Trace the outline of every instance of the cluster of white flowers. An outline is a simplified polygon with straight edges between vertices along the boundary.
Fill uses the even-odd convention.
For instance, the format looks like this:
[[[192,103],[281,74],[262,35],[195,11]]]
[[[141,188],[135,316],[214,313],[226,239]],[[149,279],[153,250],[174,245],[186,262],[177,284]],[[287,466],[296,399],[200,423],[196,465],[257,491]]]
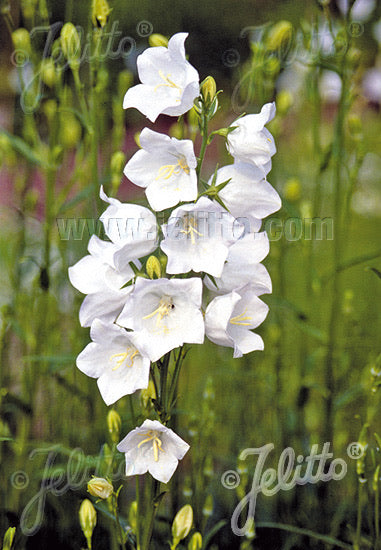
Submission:
[[[273,138],[264,125],[275,116],[275,104],[265,104],[259,114],[251,114],[238,119],[226,132],[227,148],[235,162],[218,170],[201,191],[198,187],[197,163],[192,140],[171,138],[146,128],[140,134],[141,149],[127,162],[124,173],[135,184],[144,188],[151,209],[131,204],[124,204],[100,191],[100,196],[109,205],[101,217],[109,241],[105,242],[95,236],[91,237],[88,248],[89,254],[68,270],[72,285],[86,295],[80,310],[81,326],[90,327],[91,342],[77,357],[77,366],[83,373],[98,379],[99,391],[108,406],[123,396],[148,387],[151,364],[185,343],[203,344],[205,334],[215,344],[234,348],[234,357],[264,348],[262,338],[253,332],[265,319],[269,308],[258,297],[271,291],[271,280],[265,267],[260,263],[270,251],[266,232],[259,232],[262,219],[281,208],[280,197],[265,179],[271,168],[271,157],[276,151]],[[187,34],[178,33],[169,40],[168,48],[161,46],[148,48],[138,57],[137,65],[141,83],[126,92],[124,107],[136,107],[153,122],[160,113],[179,117],[191,109],[200,94],[199,75],[186,59],[184,44]],[[141,474],[148,471],[158,480],[167,483],[189,446],[168,428],[158,421],[146,420],[143,425],[129,433],[117,447],[126,454],[126,475]],[[149,254],[155,254],[166,276],[148,278],[143,269]],[[176,207],[165,218],[168,222],[159,227],[155,213]]]

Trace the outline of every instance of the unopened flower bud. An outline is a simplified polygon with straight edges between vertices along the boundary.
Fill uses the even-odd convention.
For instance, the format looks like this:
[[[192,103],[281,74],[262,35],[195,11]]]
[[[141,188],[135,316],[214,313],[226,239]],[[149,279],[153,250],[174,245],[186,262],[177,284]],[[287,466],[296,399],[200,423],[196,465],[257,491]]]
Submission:
[[[290,178],[286,181],[284,191],[284,196],[287,200],[291,202],[295,202],[299,200],[301,196],[301,185],[299,179],[295,178]]]
[[[149,35],[149,45],[152,47],[159,47],[157,46],[167,47],[168,45],[168,39],[164,36],[160,34],[156,33]]]
[[[46,58],[48,59],[44,59],[41,61],[40,70],[41,78],[44,83],[49,87],[52,88],[56,82],[56,71],[54,63],[52,59],[50,58]]]
[[[60,140],[63,147],[69,149],[74,148],[78,143],[81,137],[81,133],[82,131],[81,126],[76,117],[72,113],[66,112],[61,116],[61,127]]]
[[[3,540],[3,550],[11,550],[15,534],[16,528],[14,527],[9,527],[5,533]]]
[[[201,85],[201,93],[204,100],[207,105],[211,104],[216,94],[217,89],[216,87],[216,83],[213,77],[212,76],[208,76],[203,82]]]
[[[152,380],[150,380],[148,385],[146,389],[141,390],[140,397],[142,408],[146,410],[147,411],[149,411],[151,407],[152,399],[156,399],[156,393],[154,384]]]
[[[289,91],[287,90],[281,90],[278,94],[276,100],[276,108],[277,112],[279,115],[283,115],[287,114],[287,113],[293,104],[293,97]]]
[[[106,479],[97,477],[93,477],[87,484],[87,489],[90,494],[95,497],[101,499],[106,499],[110,497],[114,490],[113,485],[109,483]]]
[[[158,280],[161,276],[161,268],[160,263],[157,257],[151,255],[148,259],[146,263],[146,272],[150,279],[154,279],[156,277]]]
[[[353,137],[357,137],[357,136],[362,134],[362,123],[360,118],[356,115],[350,115],[347,120],[348,120],[348,128]]]
[[[111,436],[112,441],[116,444],[119,440],[120,436],[120,432],[122,423],[121,418],[119,414],[116,410],[112,409],[108,412],[107,419],[107,424],[108,430]]]
[[[113,195],[116,195],[119,188],[121,182],[121,178],[123,170],[125,163],[125,154],[121,151],[116,151],[112,156],[110,164],[111,178]]]
[[[15,50],[22,51],[25,56],[30,57],[32,50],[31,46],[30,35],[27,29],[23,28],[19,28],[12,33],[12,39]]]
[[[91,547],[91,539],[93,531],[96,525],[97,518],[96,511],[93,505],[90,500],[86,499],[81,503],[79,511],[79,518],[82,531],[88,542],[89,547]]]
[[[140,142],[140,132],[136,132],[134,135],[134,139],[135,143],[139,146],[137,147],[141,147]]]
[[[170,126],[168,133],[170,137],[174,137],[180,140],[183,136],[183,129],[181,124],[177,122]]]
[[[80,52],[81,45],[80,44],[80,38],[76,28],[71,22],[67,22],[69,23],[65,23],[61,30],[60,39],[62,51],[72,70],[78,70],[79,66]]]
[[[102,29],[106,24],[111,10],[106,0],[92,0],[92,22],[95,27],[99,25]]]
[[[290,21],[283,20],[276,23],[271,29],[266,39],[266,45],[268,50],[275,51],[279,50],[285,47],[291,41],[293,34],[293,27]]]
[[[57,102],[53,99],[49,99],[44,102],[43,107],[43,111],[49,122],[49,123],[52,122],[57,112]]]
[[[213,511],[213,499],[212,495],[208,495],[206,499],[203,507],[202,512],[205,517],[209,517],[212,515]]]
[[[129,525],[134,533],[135,531],[136,533],[137,523],[137,501],[133,501],[129,509],[128,516]]]
[[[37,0],[23,0],[21,3],[21,7],[23,18],[27,20],[32,19],[34,15],[36,10]]]
[[[188,544],[188,550],[201,550],[202,548],[202,536],[200,532],[195,532],[192,536]]]
[[[128,89],[130,88],[133,83],[133,75],[130,71],[126,70],[124,70],[119,73],[118,80],[118,96],[123,97]]]
[[[188,113],[188,122],[191,127],[197,127],[200,119],[199,114],[199,113],[193,106]]]
[[[374,492],[378,492],[379,491],[380,475],[380,464],[378,464],[374,473],[372,483],[372,488]]]
[[[180,510],[176,515],[173,522],[172,527],[173,547],[175,548],[180,541],[187,537],[192,527],[193,521],[193,508],[188,504],[183,506]]]

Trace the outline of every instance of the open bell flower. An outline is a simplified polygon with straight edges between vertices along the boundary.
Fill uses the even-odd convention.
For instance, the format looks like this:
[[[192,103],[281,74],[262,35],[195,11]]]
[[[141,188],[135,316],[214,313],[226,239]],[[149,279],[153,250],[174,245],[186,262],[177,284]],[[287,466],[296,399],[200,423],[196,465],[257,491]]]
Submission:
[[[118,270],[115,266],[113,258],[115,253],[119,250],[113,243],[104,241],[93,235],[90,239],[88,245],[89,255],[85,256],[68,270],[71,284],[82,293],[87,294],[80,308],[79,316],[81,325],[85,327],[89,327],[96,317],[106,322],[113,322],[122,309],[128,295],[133,287],[121,288],[134,277],[134,271],[128,263],[123,264],[123,270]],[[142,265],[135,259],[135,264],[138,268]]]
[[[86,375],[98,379],[97,383],[102,397],[107,405],[111,405],[123,396],[134,393],[138,389],[147,388],[149,380],[150,360],[144,356],[136,349],[133,338],[134,334],[112,323],[104,323],[97,318],[92,322],[90,334],[92,340],[77,357],[76,366]]]
[[[121,452],[125,453],[126,469],[126,476],[145,474],[148,471],[154,478],[163,483],[168,483],[176,469],[178,465],[178,461],[181,460],[189,449],[189,445],[170,429],[166,427],[156,420],[153,421],[148,419],[140,426],[134,429],[117,445],[117,449]]]
[[[205,277],[204,282],[206,287],[217,294],[225,294],[230,292],[249,283],[255,283],[256,287],[262,288],[261,294],[272,292],[272,285],[270,276],[265,266],[260,263],[269,253],[269,240],[265,231],[260,233],[249,233],[237,241],[230,247],[227,259],[220,278],[215,277],[213,282],[209,277]]]
[[[129,263],[137,258],[141,258],[151,253],[156,248],[157,228],[156,217],[149,209],[135,204],[122,203],[117,199],[108,197],[101,186],[100,197],[110,205],[100,217],[105,229],[106,234],[112,242],[116,245],[116,249],[113,255],[113,260],[115,267],[122,272],[127,267]]]
[[[234,217],[218,204],[205,197],[201,197],[196,204],[188,204],[180,206],[172,212],[167,224],[162,225],[162,229],[165,237],[159,246],[168,257],[166,272],[172,274],[186,273],[192,270],[196,272],[205,272],[215,277],[220,277],[228,254],[229,246],[241,236],[244,228]]]
[[[199,95],[199,75],[195,68],[186,60],[184,43],[188,33],[177,33],[168,41],[168,47],[161,46],[148,48],[137,58],[137,68],[141,83],[129,89],[124,97],[123,108],[135,107],[154,123],[159,114],[165,114],[171,116],[180,116],[192,108],[194,99]]]
[[[266,317],[268,312],[268,306],[257,297],[261,293],[261,289],[256,288],[255,285],[248,284],[240,289],[235,290],[228,294],[215,297],[207,307],[205,315],[205,329],[207,337],[213,342],[219,345],[234,348],[234,358],[242,357],[242,355],[256,350],[264,350],[264,345],[262,337],[250,331],[260,325]]]
[[[271,158],[276,152],[275,142],[272,135],[264,126],[273,119],[275,115],[275,102],[265,104],[262,108],[260,113],[246,115],[233,122],[231,126],[236,128],[227,135],[227,148],[229,153],[233,156],[235,160],[253,164],[262,170],[265,176],[271,169]]]
[[[200,278],[178,279],[169,279],[163,278],[154,280],[150,280],[138,277],[133,291],[129,297],[117,321],[119,325],[135,331],[132,337],[137,348],[152,361],[156,361],[169,351],[186,343],[203,343],[204,337],[204,320],[200,310],[202,299],[202,282]]]
[[[281,199],[276,191],[265,178],[262,169],[252,164],[244,162],[235,162],[234,164],[228,165],[221,168],[217,171],[216,186],[226,181],[230,180],[219,192],[219,196],[231,214],[238,219],[246,218],[248,224],[250,224],[250,231],[257,231],[260,227],[262,219],[277,211],[281,208]],[[211,177],[209,184],[213,181]]]
[[[192,140],[181,140],[144,128],[140,135],[140,144],[142,148],[130,160],[123,171],[126,177],[138,186],[146,188],[146,196],[152,209],[158,211],[175,206],[181,201],[194,201],[197,197],[197,179],[196,170],[197,162],[193,148]]]

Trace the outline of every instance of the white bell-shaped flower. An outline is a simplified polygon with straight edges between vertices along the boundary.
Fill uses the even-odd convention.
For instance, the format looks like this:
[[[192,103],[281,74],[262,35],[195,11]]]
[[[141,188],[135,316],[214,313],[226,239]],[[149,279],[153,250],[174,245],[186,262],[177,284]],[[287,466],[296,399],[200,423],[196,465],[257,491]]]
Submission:
[[[262,337],[250,331],[260,325],[266,317],[268,312],[268,306],[257,297],[261,293],[261,289],[249,284],[228,294],[215,297],[208,306],[205,313],[205,329],[207,337],[213,342],[219,345],[234,348],[234,358],[240,357],[244,354],[257,350],[264,350],[264,345]]]
[[[101,187],[100,197],[110,205],[100,217],[105,229],[106,234],[116,246],[117,250],[114,252],[113,259],[115,266],[118,270],[123,271],[130,262],[143,257],[151,253],[157,247],[157,225],[155,215],[147,208],[134,204],[122,203],[117,199],[107,197]]]
[[[145,127],[140,135],[140,142],[141,148],[130,160],[123,171],[126,177],[138,186],[146,188],[146,195],[152,209],[158,211],[175,206],[181,201],[194,201],[197,197],[197,181],[196,170],[197,162],[193,148],[192,140],[180,140],[153,131]]]
[[[114,262],[114,254],[120,249],[112,243],[103,241],[94,235],[89,239],[88,249],[90,253],[69,268],[69,277],[71,284],[81,292],[87,294],[81,306],[79,316],[81,325],[85,327],[90,326],[96,317],[106,322],[113,322],[122,309],[132,287],[121,288],[134,277],[134,271],[128,263],[124,264],[121,270],[116,268]],[[134,264],[139,268],[141,264],[135,259]]]
[[[167,224],[162,226],[165,237],[160,246],[168,257],[167,272],[171,274],[186,273],[192,270],[196,272],[205,272],[215,277],[220,277],[228,254],[229,246],[242,235],[244,227],[231,216],[224,208],[205,197],[201,197],[196,204],[189,204],[180,206],[172,212]]]
[[[189,449],[189,445],[170,429],[163,425],[157,420],[151,420],[147,419],[141,426],[134,429],[117,445],[117,449],[121,452],[125,453],[126,469],[126,476],[139,475],[149,472],[154,478],[163,483],[168,483],[176,469],[178,465],[178,461],[181,460]]]
[[[148,388],[150,365],[150,360],[142,355],[136,348],[133,341],[133,334],[112,323],[104,323],[97,318],[92,322],[90,334],[92,340],[79,355],[76,362],[78,368],[87,375],[97,379],[98,386],[103,399],[107,405],[111,405],[123,396],[134,393],[137,389]]]
[[[246,115],[238,119],[231,124],[232,127],[237,127],[227,135],[227,149],[236,161],[240,161],[253,164],[262,170],[265,176],[271,169],[271,158],[276,152],[276,146],[272,135],[264,126],[275,117],[275,103],[267,103],[262,108],[260,113]]]
[[[135,331],[133,338],[137,348],[153,361],[157,361],[166,353],[186,343],[203,343],[204,337],[204,320],[200,309],[202,301],[202,282],[200,278],[180,279],[169,279],[163,278],[155,280],[150,280],[138,277],[133,291],[129,297],[117,321],[119,325]]]
[[[215,278],[213,282],[209,277],[205,277],[204,282],[209,289],[218,294],[225,294],[230,292],[249,283],[254,283],[258,288],[262,288],[261,294],[267,293],[271,293],[272,287],[270,276],[265,266],[260,263],[269,253],[269,240],[265,231],[260,233],[251,233],[247,234],[232,245],[229,249],[229,253],[220,278]]]
[[[265,178],[262,170],[252,164],[241,162],[235,162],[234,164],[228,165],[221,168],[217,171],[216,186],[226,181],[231,180],[219,192],[219,196],[230,213],[241,221],[246,220],[251,232],[259,230],[261,224],[260,220],[281,209],[281,199],[276,191]],[[209,182],[211,185],[212,179]]]
[[[177,33],[169,40],[167,48],[162,46],[148,48],[137,58],[137,68],[141,83],[129,89],[125,95],[123,105],[124,109],[134,107],[144,114],[154,123],[159,114],[164,114],[172,116],[180,116],[192,108],[194,99],[199,95],[199,75],[195,68],[186,60],[184,43],[188,33]]]

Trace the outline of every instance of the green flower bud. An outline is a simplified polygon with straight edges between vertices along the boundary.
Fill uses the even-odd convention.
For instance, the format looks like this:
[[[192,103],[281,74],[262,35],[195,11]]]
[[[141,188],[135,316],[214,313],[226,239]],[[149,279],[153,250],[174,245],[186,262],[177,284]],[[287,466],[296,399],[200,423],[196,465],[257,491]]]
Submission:
[[[208,76],[203,82],[201,85],[201,93],[205,103],[209,106],[211,104],[216,94],[217,89],[216,87],[216,83],[213,77],[212,76]]]
[[[42,108],[44,113],[47,118],[49,123],[51,123],[56,115],[58,106],[56,101],[53,99],[49,99],[44,102],[44,103]]]
[[[128,89],[132,86],[133,82],[133,75],[130,71],[126,70],[124,70],[119,73],[118,80],[118,93],[119,97],[123,97]]]
[[[93,477],[87,484],[87,489],[89,493],[93,496],[104,500],[110,497],[114,490],[113,485],[109,483],[106,479],[97,477]]]
[[[121,418],[117,411],[113,409],[112,409],[108,412],[107,419],[107,423],[109,434],[110,432],[111,439],[114,443],[118,443],[120,436],[120,432],[122,423]]]
[[[5,533],[3,540],[3,550],[11,550],[15,534],[16,528],[14,527],[9,527]]]
[[[298,178],[290,178],[286,181],[284,191],[284,196],[287,200],[291,202],[295,202],[299,200],[301,197],[301,186],[300,182]]]
[[[61,48],[65,57],[69,64],[72,70],[78,70],[79,66],[79,61],[81,53],[81,49],[80,38],[78,34],[77,30],[73,24],[69,22],[62,27],[60,36]]]
[[[172,533],[173,541],[172,548],[176,548],[179,542],[187,537],[192,527],[193,521],[193,508],[188,504],[181,508],[179,512],[175,516],[172,526]]]
[[[121,181],[121,177],[126,160],[125,155],[122,151],[116,151],[112,156],[110,164],[111,178],[113,195],[115,196],[119,188]]]
[[[379,491],[380,473],[380,464],[378,464],[374,473],[372,483],[372,488],[374,492],[378,492]]]
[[[286,115],[289,110],[293,104],[293,97],[289,91],[287,90],[281,90],[278,94],[276,100],[277,113],[280,115]]]
[[[37,4],[37,0],[21,0],[21,7],[22,13],[24,18],[28,20],[32,19],[35,13]]]
[[[156,393],[154,384],[152,380],[150,380],[148,385],[146,389],[141,390],[140,395],[140,397],[142,408],[148,412],[151,408],[151,401],[152,399],[156,399]]]
[[[208,495],[205,501],[202,512],[205,517],[209,517],[212,515],[213,511],[213,499],[212,495]]]
[[[348,128],[350,132],[353,137],[356,137],[362,134],[362,124],[361,120],[358,115],[349,115],[347,121],[348,119]]]
[[[98,25],[102,28],[107,24],[108,17],[111,12],[111,10],[106,0],[92,0],[92,15],[91,19],[94,26],[98,26]]]
[[[160,263],[157,257],[151,255],[148,259],[146,263],[146,272],[150,279],[154,279],[155,275],[158,280],[161,276],[161,268]]]
[[[79,511],[79,519],[82,531],[88,543],[89,548],[91,548],[91,540],[93,531],[96,525],[97,518],[96,511],[93,505],[90,500],[86,499],[81,503]]]
[[[266,45],[268,50],[275,51],[282,49],[290,43],[293,35],[293,28],[292,23],[286,20],[283,20],[276,23],[270,30],[266,38]]]
[[[22,51],[27,57],[31,57],[32,50],[29,31],[24,28],[19,28],[12,33],[12,39],[15,50]]]
[[[188,550],[201,550],[202,548],[202,536],[200,532],[195,532],[192,536],[188,544]]]
[[[164,36],[160,34],[156,33],[149,35],[149,45],[152,47],[159,47],[157,46],[167,47],[168,45],[168,39]]]
[[[193,107],[192,108],[188,113],[188,123],[191,127],[195,127],[197,128],[199,121],[199,114],[197,110]]]
[[[40,66],[40,72],[42,81],[49,87],[52,88],[56,82],[56,71],[54,63],[52,59],[51,58],[47,58],[42,60]]]
[[[69,149],[73,148],[78,145],[78,143],[80,140],[82,131],[81,126],[76,117],[71,113],[65,111],[61,116],[61,129],[60,140],[63,147]]]
[[[181,124],[177,122],[170,126],[168,133],[169,133],[170,137],[174,137],[180,140],[181,138],[182,140],[183,133],[183,129]]]

